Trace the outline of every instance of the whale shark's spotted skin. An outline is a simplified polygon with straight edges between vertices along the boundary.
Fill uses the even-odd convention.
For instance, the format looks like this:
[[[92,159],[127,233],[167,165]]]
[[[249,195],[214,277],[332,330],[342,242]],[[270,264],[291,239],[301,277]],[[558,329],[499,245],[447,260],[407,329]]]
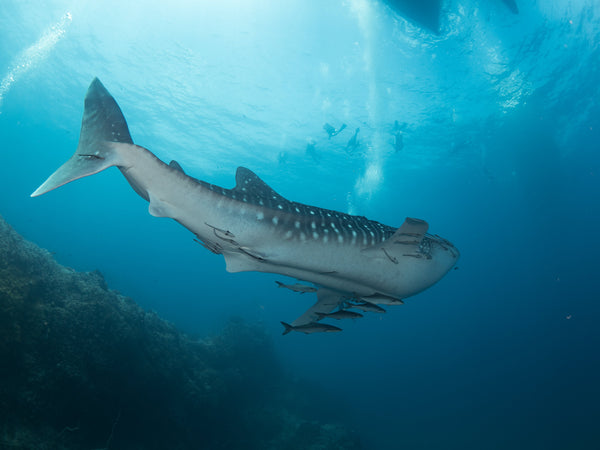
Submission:
[[[284,238],[305,240],[309,239],[320,240],[324,243],[349,243],[363,245],[373,245],[383,242],[394,234],[395,228],[368,219],[362,216],[356,216],[290,201],[278,194],[249,169],[239,167],[236,176],[238,185],[233,189],[228,189],[199,180],[198,183],[212,191],[236,201],[261,207],[261,212],[257,213],[256,220],[287,230]]]

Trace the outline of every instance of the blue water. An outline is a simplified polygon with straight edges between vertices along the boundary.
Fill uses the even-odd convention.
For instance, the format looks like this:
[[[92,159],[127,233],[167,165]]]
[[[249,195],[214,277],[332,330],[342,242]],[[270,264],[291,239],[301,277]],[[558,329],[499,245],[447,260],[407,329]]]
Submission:
[[[48,1],[43,8],[33,1],[4,0],[0,12],[0,212],[22,235],[53,252],[60,263],[81,271],[100,269],[110,285],[188,332],[201,335],[218,332],[231,315],[263,323],[275,341],[283,364],[289,371],[331,392],[368,449],[535,449],[600,449],[600,286],[598,282],[600,237],[600,4],[593,0],[518,0],[520,15],[511,14],[501,1],[444,1],[438,36],[418,27],[381,3],[362,0],[320,0],[187,2]],[[176,159],[194,177],[232,188],[236,166],[248,166],[282,195],[295,201],[362,215],[396,227],[408,216],[428,220],[431,232],[451,240],[462,251],[458,267],[432,288],[381,314],[344,324],[342,334],[281,336],[280,320],[291,321],[312,304],[313,298],[276,288],[274,275],[251,273],[227,274],[224,261],[193,242],[191,233],[172,221],[155,218],[114,168],[31,200],[28,195],[74,152],[77,142],[85,91],[97,75],[120,103],[135,141],[166,161]],[[403,150],[394,151],[393,121],[403,124]],[[349,128],[329,141],[322,127],[324,122]],[[361,146],[350,155],[346,143],[358,126]],[[306,154],[307,142],[315,142],[315,154]]]

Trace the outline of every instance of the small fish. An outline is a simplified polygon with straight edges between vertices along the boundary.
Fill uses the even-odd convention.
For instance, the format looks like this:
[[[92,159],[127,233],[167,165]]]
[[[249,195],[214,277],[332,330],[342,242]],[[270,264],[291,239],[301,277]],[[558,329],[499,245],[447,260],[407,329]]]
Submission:
[[[276,280],[276,284],[281,288],[286,288],[291,290],[295,292],[298,292],[302,294],[305,293],[309,293],[316,292],[317,288],[310,286],[305,285],[298,283],[291,285],[287,285]]]
[[[364,303],[353,304],[349,304],[349,307],[359,309],[366,312],[385,313],[386,313],[386,310],[382,308],[375,304],[368,302],[362,302]]]
[[[358,298],[358,300],[364,301],[370,303],[376,304],[391,305],[395,305],[404,304],[403,300],[381,294],[376,294],[372,295]]]
[[[296,331],[301,332],[306,334],[310,334],[320,332],[337,332],[342,331],[342,329],[332,325],[325,324],[314,322],[309,323],[297,326],[293,326],[287,323],[282,321],[281,323],[285,328],[283,335],[287,334],[292,331]]]
[[[318,312],[316,313],[320,320],[324,318],[330,318],[338,320],[345,319],[354,319],[359,318],[364,316],[359,313],[342,309],[331,313],[322,313]]]

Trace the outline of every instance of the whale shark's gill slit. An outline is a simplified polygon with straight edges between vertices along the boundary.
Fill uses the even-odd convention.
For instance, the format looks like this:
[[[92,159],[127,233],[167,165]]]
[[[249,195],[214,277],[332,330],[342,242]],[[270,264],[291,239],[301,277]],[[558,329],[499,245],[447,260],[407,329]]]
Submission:
[[[419,245],[423,237],[423,235],[418,233],[399,233],[396,237],[400,239],[398,240],[394,240],[393,242],[394,244],[409,245]],[[411,240],[407,240],[406,238],[413,239]]]
[[[431,257],[430,255],[426,255],[417,253],[415,254],[404,254],[401,256],[411,257],[415,258],[420,259],[424,257],[427,259],[431,259]]]

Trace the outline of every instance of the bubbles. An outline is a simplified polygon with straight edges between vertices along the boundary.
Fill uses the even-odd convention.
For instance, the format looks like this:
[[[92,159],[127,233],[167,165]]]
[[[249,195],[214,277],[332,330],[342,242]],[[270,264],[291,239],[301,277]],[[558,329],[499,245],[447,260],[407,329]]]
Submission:
[[[320,65],[320,74],[324,77],[328,77],[330,71],[329,64],[325,63],[326,62],[321,62]]]
[[[21,52],[13,61],[8,72],[4,77],[0,83],[0,106],[1,108],[4,97],[9,90],[13,83],[44,59],[65,34],[68,27],[72,21],[72,17],[71,13],[67,11],[60,20],[46,31],[39,40],[29,47]]]
[[[356,193],[361,197],[365,197],[368,199],[379,190],[383,182],[383,170],[381,164],[378,160],[373,160],[368,162],[365,172],[357,181],[355,187]]]

